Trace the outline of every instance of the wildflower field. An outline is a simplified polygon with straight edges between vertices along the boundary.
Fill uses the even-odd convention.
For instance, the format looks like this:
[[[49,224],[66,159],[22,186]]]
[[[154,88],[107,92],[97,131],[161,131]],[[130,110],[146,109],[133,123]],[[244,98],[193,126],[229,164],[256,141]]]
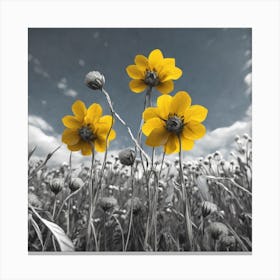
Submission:
[[[177,67],[174,58],[165,58],[159,49],[154,49],[148,56],[140,55],[135,56],[134,64],[127,66],[126,71],[131,80],[129,84],[130,90],[135,93],[145,92],[145,102],[143,106],[142,120],[138,134],[134,135],[126,122],[114,108],[110,95],[105,89],[105,77],[95,70],[86,75],[85,84],[92,90],[100,91],[104,96],[110,109],[111,115],[103,115],[103,107],[94,101],[88,108],[82,100],[75,100],[71,108],[73,115],[66,115],[61,120],[65,128],[60,141],[69,148],[69,161],[54,169],[48,167],[48,161],[57,150],[52,151],[42,160],[34,160],[32,156],[37,147],[29,152],[28,189],[28,251],[35,251],[144,252],[225,251],[252,251],[252,140],[248,134],[238,136],[234,139],[236,150],[225,157],[218,151],[209,155],[203,155],[195,161],[184,161],[184,155],[194,148],[196,140],[203,138],[207,131],[203,123],[208,113],[207,104],[200,105],[192,104],[191,94],[183,90],[173,93],[174,82],[181,77],[183,71]],[[108,156],[110,145],[118,136],[114,128],[114,122],[119,122],[126,128],[133,147]],[[71,157],[73,153],[80,153],[89,158],[90,166],[72,167]],[[151,99],[152,94],[158,95],[156,104],[152,104]],[[96,153],[103,153],[103,161],[96,160]],[[148,153],[146,147],[152,148],[152,152]],[[165,155],[175,155],[167,159]]]

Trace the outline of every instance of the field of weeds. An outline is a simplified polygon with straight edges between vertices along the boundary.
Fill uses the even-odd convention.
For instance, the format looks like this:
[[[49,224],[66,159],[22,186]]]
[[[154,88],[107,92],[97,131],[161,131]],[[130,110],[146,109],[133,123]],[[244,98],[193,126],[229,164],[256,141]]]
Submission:
[[[189,201],[190,218],[192,225],[192,245],[189,244],[184,216],[184,198],[181,190],[179,159],[154,161],[153,172],[147,171],[143,172],[140,159],[136,158],[134,166],[128,166],[119,162],[127,160],[126,156],[132,151],[127,150],[117,155],[109,157],[104,166],[100,161],[95,161],[92,169],[84,166],[74,169],[66,163],[55,169],[51,169],[47,167],[44,161],[35,161],[30,154],[29,167],[29,221],[28,251],[115,251],[119,252],[130,251],[169,251],[173,252],[188,251],[251,251],[252,225],[252,178],[251,169],[252,159],[251,140],[247,135],[235,138],[236,152],[232,152],[229,160],[225,160],[219,152],[191,162],[183,162],[184,187]],[[90,208],[89,197],[94,197],[94,204],[89,222]],[[90,194],[90,185],[94,194]],[[99,183],[101,187],[97,193]]]

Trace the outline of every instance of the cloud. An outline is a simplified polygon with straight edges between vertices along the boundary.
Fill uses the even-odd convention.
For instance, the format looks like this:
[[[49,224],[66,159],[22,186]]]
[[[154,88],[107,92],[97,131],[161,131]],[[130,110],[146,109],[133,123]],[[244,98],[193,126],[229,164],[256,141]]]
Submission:
[[[85,61],[83,59],[80,59],[79,58],[78,63],[81,67],[85,66]]]
[[[53,128],[43,119],[39,117],[34,115],[30,115],[28,118],[28,124],[38,128],[39,129],[46,132],[54,132]]]
[[[31,54],[28,54],[28,59],[29,63],[33,66],[33,71],[37,74],[45,78],[50,78],[50,76],[48,72],[43,68],[39,59],[35,57]]]
[[[78,93],[77,91],[72,88],[71,89],[68,85],[67,79],[64,77],[62,78],[61,78],[59,82],[57,84],[57,88],[60,89],[65,96],[74,98],[77,97]]]
[[[207,155],[216,151],[220,151],[226,158],[235,147],[235,143],[234,140],[236,135],[242,135],[245,133],[251,135],[251,105],[247,111],[244,120],[238,121],[227,127],[218,128],[212,131],[207,132],[207,134],[200,140],[196,141],[194,149],[188,152],[187,152],[186,160],[194,159],[207,156]]]
[[[245,92],[246,95],[251,95],[252,87],[252,74],[251,72],[245,75],[247,76],[244,77],[244,81],[247,87],[246,91]]]

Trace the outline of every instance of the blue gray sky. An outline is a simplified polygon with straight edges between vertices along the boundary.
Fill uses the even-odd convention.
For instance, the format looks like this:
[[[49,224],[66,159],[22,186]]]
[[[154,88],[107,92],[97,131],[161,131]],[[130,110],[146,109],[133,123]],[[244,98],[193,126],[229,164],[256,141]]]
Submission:
[[[151,50],[158,48],[162,50],[165,57],[172,57],[176,59],[176,65],[183,70],[183,76],[175,84],[173,95],[180,90],[186,90],[191,96],[194,104],[200,104],[208,108],[209,112],[207,119],[204,123],[208,132],[207,137],[198,141],[193,151],[189,152],[190,156],[204,156],[218,149],[227,150],[231,148],[230,144],[235,133],[246,133],[251,134],[251,74],[252,70],[251,47],[251,29],[245,28],[197,28],[193,29],[131,28],[88,29],[56,28],[30,28],[28,35],[28,51],[29,65],[28,69],[29,133],[29,147],[39,142],[37,155],[41,156],[60,142],[60,136],[64,129],[61,119],[64,115],[71,114],[71,106],[74,101],[79,99],[85,102],[87,106],[94,102],[100,103],[104,109],[105,114],[109,112],[104,96],[87,88],[84,83],[84,77],[89,71],[97,70],[103,73],[106,78],[105,88],[109,92],[116,110],[127,122],[135,133],[138,129],[143,108],[144,93],[138,94],[131,92],[128,86],[130,79],[127,75],[125,69],[128,65],[133,64],[135,55],[140,54],[147,56]],[[121,123],[116,122],[115,127],[118,137],[111,145],[111,149],[116,150],[133,145]],[[155,101],[160,94],[154,89],[153,96]],[[60,158],[64,156],[61,151]]]

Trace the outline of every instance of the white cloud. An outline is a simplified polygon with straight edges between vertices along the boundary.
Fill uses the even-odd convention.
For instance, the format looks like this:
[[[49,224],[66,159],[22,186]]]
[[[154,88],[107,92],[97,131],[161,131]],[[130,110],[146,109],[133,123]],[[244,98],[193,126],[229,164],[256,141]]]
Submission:
[[[78,93],[78,92],[74,90],[75,89],[69,87],[68,84],[67,80],[64,76],[63,78],[61,78],[59,82],[57,84],[58,89],[60,89],[65,96],[74,98],[77,97]]]
[[[80,59],[79,58],[78,63],[81,67],[85,66],[85,61],[83,59]]]
[[[78,94],[76,90],[75,92],[75,90],[70,88],[70,89],[65,90],[64,93],[65,96],[71,97],[75,98]]]
[[[245,92],[246,95],[251,95],[252,85],[252,74],[251,72],[249,73],[244,77],[244,81],[247,87],[246,91]]]
[[[218,128],[212,131],[207,132],[205,136],[200,140],[196,141],[195,144],[194,149],[188,152],[187,153],[186,160],[194,159],[200,157],[204,157],[211,153],[213,153],[218,150],[226,157],[227,157],[231,150],[234,149],[234,144],[235,146],[234,140],[236,135],[243,135],[244,133],[251,134],[251,116],[250,118],[251,110],[251,105],[247,111],[246,116],[243,120],[235,122],[231,126]]]
[[[43,68],[39,59],[35,57],[31,54],[28,54],[28,59],[29,63],[33,65],[33,71],[37,74],[45,78],[50,78],[50,76],[48,72]]]
[[[52,127],[43,119],[39,117],[34,115],[30,115],[28,118],[28,122],[30,126],[31,125],[40,129],[43,131],[48,132],[54,132]]]

